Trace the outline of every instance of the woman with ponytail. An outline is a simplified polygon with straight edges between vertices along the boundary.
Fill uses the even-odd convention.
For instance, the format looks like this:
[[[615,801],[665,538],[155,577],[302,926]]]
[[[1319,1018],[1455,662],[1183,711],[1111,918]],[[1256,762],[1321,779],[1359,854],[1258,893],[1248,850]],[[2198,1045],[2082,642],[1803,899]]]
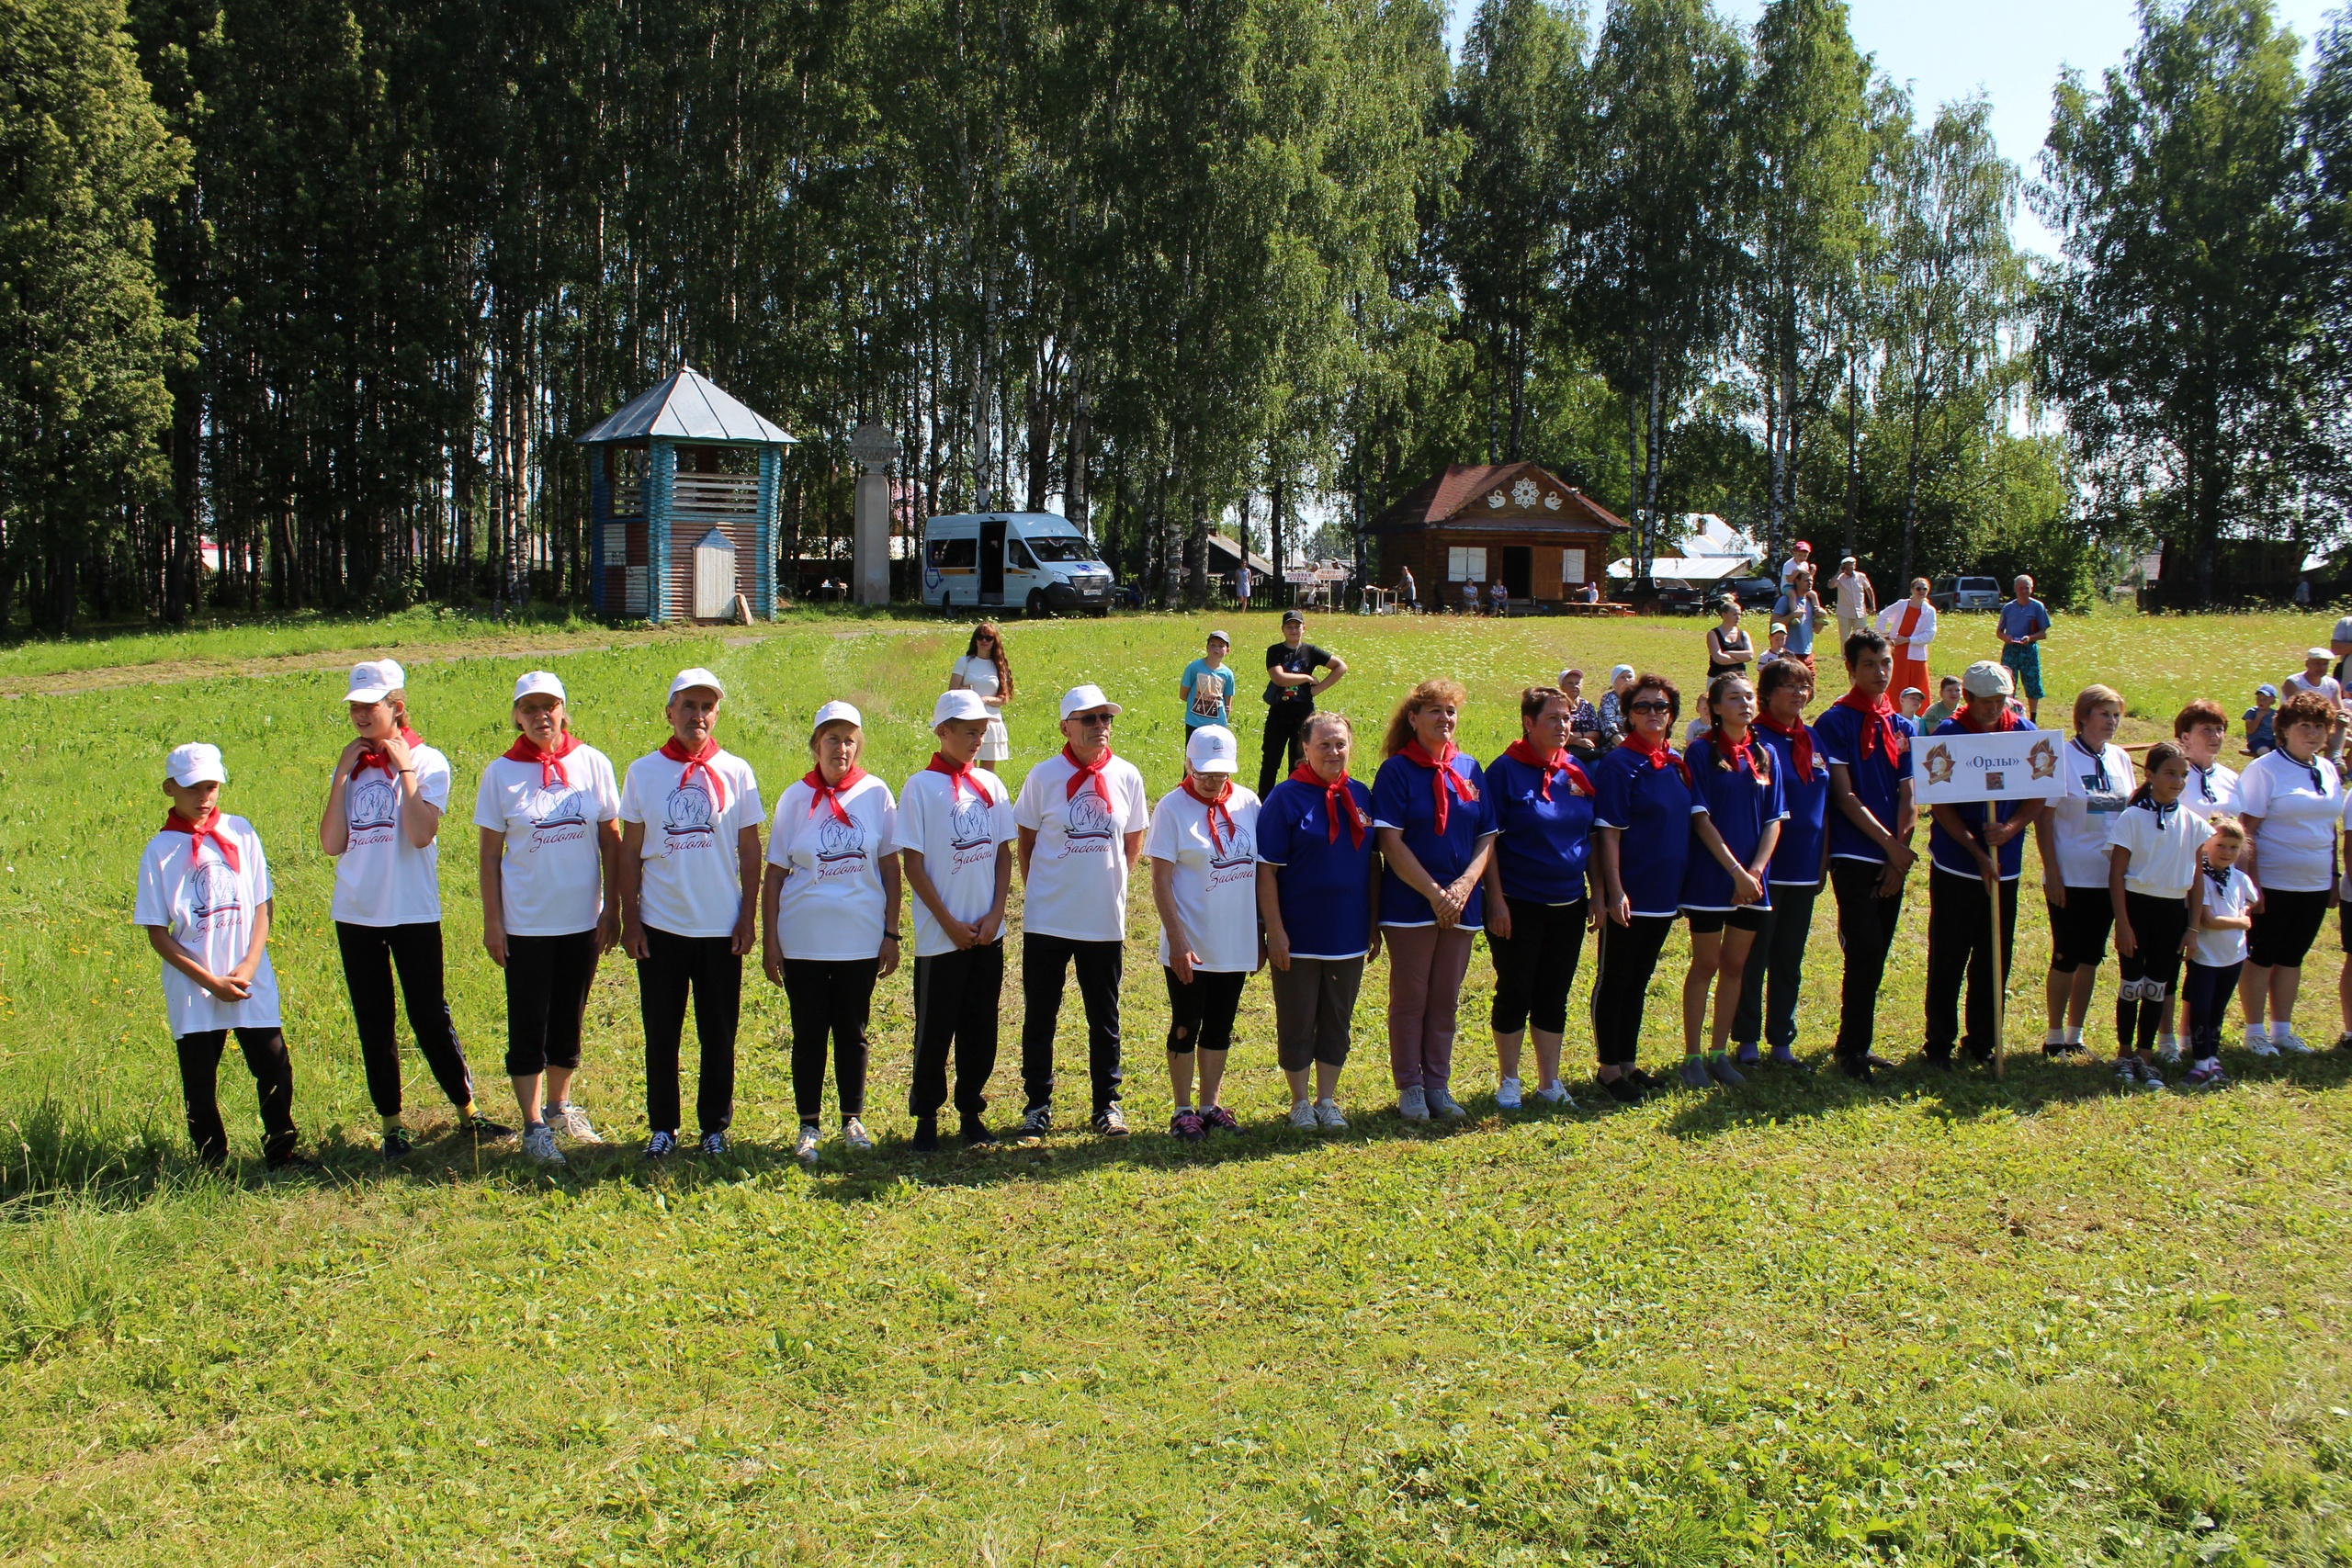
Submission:
[[[523,1148],[540,1164],[565,1164],[553,1138],[559,1133],[584,1145],[603,1142],[568,1092],[580,1063],[583,1013],[599,960],[618,940],[619,792],[612,764],[601,751],[580,743],[569,729],[566,693],[558,676],[534,671],[517,679],[511,716],[518,735],[514,746],[485,767],[478,791],[476,815],[485,951],[505,976],[508,1037],[506,1066],[524,1123]]]
[[[1683,988],[1685,1056],[1679,1077],[1684,1087],[1704,1089],[1712,1082],[1737,1088],[1746,1081],[1727,1059],[1727,1040],[1742,987],[1747,954],[1771,908],[1770,867],[1786,812],[1781,771],[1755,731],[1756,693],[1745,675],[1734,672],[1717,676],[1707,692],[1714,724],[1686,753],[1695,794],[1689,826],[1691,841],[1680,902],[1691,931],[1691,956]],[[1702,1050],[1710,985],[1716,989],[1713,1032]]]
[[[2123,1088],[2164,1089],[2154,1063],[2157,1031],[2177,982],[2190,927],[2188,895],[2198,874],[2199,854],[2213,830],[2205,818],[2183,807],[2181,798],[2189,776],[2185,751],[2171,742],[2157,742],[2145,754],[2143,777],[2109,832],[2110,895],[2115,914],[2114,940],[2121,968],[2117,1004],[2117,1080]]]
[[[1449,1089],[1460,990],[1476,931],[1486,924],[1483,881],[1497,831],[1493,802],[1478,763],[1453,745],[1464,689],[1452,681],[1430,680],[1417,685],[1395,711],[1386,732],[1384,761],[1374,785],[1374,821],[1387,873],[1381,888],[1381,919],[1390,951],[1389,1043],[1400,1117],[1412,1122],[1465,1114]]]
[[[1690,769],[1668,743],[1680,705],[1678,688],[1663,674],[1645,673],[1636,679],[1624,698],[1625,737],[1593,769],[1601,918],[1598,923],[1597,976],[1591,1001],[1600,1084],[1618,1103],[1634,1103],[1658,1084],[1635,1065],[1646,988],[1665,941],[1678,920],[1691,836],[1689,818],[1696,800]]]
[[[1524,1036],[1532,1023],[1538,1069],[1537,1098],[1553,1106],[1574,1107],[1558,1076],[1568,999],[1593,905],[1589,890],[1595,790],[1591,779],[1565,749],[1575,704],[1565,693],[1552,688],[1529,688],[1521,694],[1522,735],[1485,770],[1500,832],[1486,874],[1488,945],[1496,966],[1496,989],[1489,1018],[1498,1061],[1498,1106],[1508,1111],[1523,1103],[1520,1065]]]

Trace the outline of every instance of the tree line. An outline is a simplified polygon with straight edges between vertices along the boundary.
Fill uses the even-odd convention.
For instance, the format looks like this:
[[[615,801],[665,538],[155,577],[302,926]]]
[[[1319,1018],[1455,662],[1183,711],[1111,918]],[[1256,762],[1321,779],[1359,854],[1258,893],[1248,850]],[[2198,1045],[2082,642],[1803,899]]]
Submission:
[[[2030,567],[2064,598],[2087,590],[2105,549],[2164,546],[2169,584],[2225,585],[2231,540],[2332,536],[2352,251],[2352,39],[2331,30],[2308,79],[2264,0],[2153,4],[2123,67],[2055,84],[2056,121],[2032,179],[1996,152],[1984,100],[1921,106],[1854,48],[1842,0],[1774,0],[1746,28],[1700,0],[1481,0],[1457,62],[1431,0],[0,0],[0,618],[52,632],[85,615],[587,599],[586,462],[571,438],[667,371],[690,362],[801,438],[785,466],[782,581],[847,553],[851,429],[871,419],[899,432],[903,512],[1058,505],[1161,603],[1205,592],[1210,529],[1229,518],[1283,557],[1317,521],[1361,522],[1449,461],[1538,459],[1625,515],[1637,570],[1675,545],[1679,513],[1719,511],[1781,547],[1800,535],[1894,574]],[[2064,255],[2038,266],[2009,240],[2021,199],[2062,236]]]

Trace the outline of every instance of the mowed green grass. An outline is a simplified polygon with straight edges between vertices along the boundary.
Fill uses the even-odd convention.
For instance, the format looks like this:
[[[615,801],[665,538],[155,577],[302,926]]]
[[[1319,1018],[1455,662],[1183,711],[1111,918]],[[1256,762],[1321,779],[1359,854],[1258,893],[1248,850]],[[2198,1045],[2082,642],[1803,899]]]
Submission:
[[[1386,1088],[1382,969],[1367,978],[1340,1137],[1289,1131],[1262,980],[1249,989],[1230,1085],[1244,1135],[1193,1148],[1165,1136],[1164,996],[1139,889],[1126,981],[1129,1143],[1065,1133],[1040,1150],[915,1160],[906,1150],[907,978],[883,983],[875,1027],[874,1156],[797,1169],[780,992],[748,987],[735,1156],[647,1174],[632,1152],[642,1125],[634,980],[621,963],[600,975],[579,1096],[619,1145],[549,1179],[504,1149],[432,1141],[398,1172],[380,1168],[326,912],[332,873],[313,837],[326,767],[345,737],[336,672],[300,670],[0,701],[0,1560],[69,1562],[2352,1562],[2346,1244],[2352,1057],[2266,1066],[2232,1051],[2239,1086],[2207,1097],[2117,1098],[2103,1068],[2018,1061],[2005,1083],[1903,1072],[1868,1091],[1829,1076],[1555,1115],[1495,1110],[1486,955],[1474,958],[1455,1081],[1473,1115],[1459,1128],[1405,1130]],[[161,817],[160,753],[199,736],[225,747],[232,808],[258,823],[279,880],[276,952],[315,1179],[191,1169],[152,955],[128,919],[135,856]],[[582,734],[623,762],[660,739],[661,690],[679,664],[710,662],[730,683],[721,732],[775,793],[804,769],[807,715],[834,695],[865,709],[873,769],[896,783],[928,755],[923,718],[963,637],[930,622],[809,618],[762,637],[611,634],[609,649],[558,655]],[[1331,699],[1370,735],[1412,678],[1443,672],[1470,688],[1464,743],[1483,757],[1516,733],[1512,694],[1570,662],[1700,671],[1702,623],[1322,619],[1312,634],[1351,665]],[[2124,688],[2141,740],[2200,692],[2235,711],[2328,630],[2325,615],[2153,620],[2064,617],[2046,659],[2054,693],[2099,677]],[[1128,705],[1118,738],[1159,794],[1177,782],[1178,676],[1208,618],[1014,625],[1013,778],[1053,746],[1052,694],[1091,678]],[[419,665],[414,716],[458,772],[443,877],[454,1000],[487,1111],[503,1111],[502,986],[479,947],[469,810],[481,763],[503,747],[515,656]],[[1917,1037],[1927,900],[1919,874],[1882,1005],[1882,1049],[1906,1056]],[[1822,900],[1799,1051],[1816,1057],[1834,1032],[1838,947]],[[2028,898],[2011,1037],[2038,1039],[2044,923]],[[1679,1053],[1679,939],[1653,987],[1643,1054],[1655,1066]],[[2334,931],[2314,956],[2302,1032],[2333,1038]],[[232,1052],[221,1079],[233,1139],[257,1147],[249,1081]],[[1018,986],[1008,988],[996,1108],[1017,1114]],[[1982,617],[1950,617],[1940,671],[1992,645]],[[1083,1105],[1076,998],[1062,1020],[1064,1108]],[[449,1119],[412,1055],[412,1118],[437,1134]],[[1249,670],[1276,623],[1224,613]],[[2110,1045],[2111,977],[2092,1014],[2094,1045]]]

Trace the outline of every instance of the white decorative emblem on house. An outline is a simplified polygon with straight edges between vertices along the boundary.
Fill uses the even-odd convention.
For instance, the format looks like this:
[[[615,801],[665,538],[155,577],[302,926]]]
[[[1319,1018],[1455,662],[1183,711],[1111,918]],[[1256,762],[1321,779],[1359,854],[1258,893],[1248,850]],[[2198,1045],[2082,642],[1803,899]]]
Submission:
[[[1512,487],[1512,500],[1521,507],[1532,507],[1536,503],[1539,492],[1537,485],[1532,479],[1521,477]]]
[[[1500,509],[1506,502],[1506,498],[1500,489],[1490,492],[1487,498],[1487,502],[1489,507],[1495,509]]]
[[[1558,492],[1546,492],[1544,497],[1544,505],[1547,510],[1555,511],[1559,510],[1562,504],[1562,499]]]

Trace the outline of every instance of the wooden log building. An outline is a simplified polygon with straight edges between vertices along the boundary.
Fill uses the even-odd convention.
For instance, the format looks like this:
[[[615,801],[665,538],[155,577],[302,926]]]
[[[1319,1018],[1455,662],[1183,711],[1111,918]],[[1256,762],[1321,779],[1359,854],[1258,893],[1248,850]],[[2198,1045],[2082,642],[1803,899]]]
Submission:
[[[1460,605],[1465,581],[1485,587],[1499,577],[1514,607],[1551,606],[1572,602],[1588,582],[1601,582],[1611,536],[1629,532],[1629,525],[1535,462],[1451,466],[1371,520],[1363,531],[1377,551],[1373,580],[1394,590],[1402,569],[1410,567],[1422,606]]]

